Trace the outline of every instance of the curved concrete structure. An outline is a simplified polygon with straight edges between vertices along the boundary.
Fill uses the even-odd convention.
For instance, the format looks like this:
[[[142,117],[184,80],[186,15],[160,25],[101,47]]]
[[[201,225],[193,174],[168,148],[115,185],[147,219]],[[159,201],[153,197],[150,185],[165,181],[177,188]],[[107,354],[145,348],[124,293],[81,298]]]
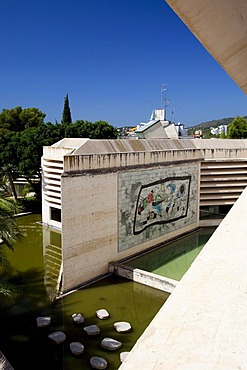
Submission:
[[[247,70],[246,66],[247,54],[247,4],[246,0],[192,0],[188,1],[180,0],[165,0],[173,9],[209,52],[221,65],[229,75],[246,94],[247,92]]]
[[[142,369],[149,370],[219,370],[246,369],[247,359],[247,332],[246,328],[247,296],[247,271],[246,267],[247,253],[246,243],[247,235],[246,221],[247,217],[247,188],[217,229],[191,267],[184,276],[169,298],[138,341],[120,368],[122,370]]]

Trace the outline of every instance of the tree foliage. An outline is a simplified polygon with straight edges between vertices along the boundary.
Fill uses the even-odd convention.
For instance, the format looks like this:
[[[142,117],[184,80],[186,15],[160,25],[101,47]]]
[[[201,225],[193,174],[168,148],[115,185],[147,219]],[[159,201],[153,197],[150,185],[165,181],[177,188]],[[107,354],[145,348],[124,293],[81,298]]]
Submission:
[[[40,184],[37,185],[36,180],[41,178],[41,159],[43,151],[43,146],[49,146],[65,137],[72,138],[77,138],[82,137],[96,139],[112,139],[117,137],[117,130],[107,122],[103,121],[92,122],[81,120],[72,123],[69,106],[68,95],[65,96],[65,106],[62,123],[45,123],[44,119],[46,115],[37,108],[29,108],[23,109],[19,106],[12,109],[3,109],[0,115],[0,171],[9,185],[13,196],[16,197],[14,186],[14,180],[20,176],[24,177],[34,187],[40,187]]]
[[[64,103],[64,107],[62,117],[62,121],[60,122],[64,124],[68,124],[72,123],[71,111],[70,110],[68,94],[65,96]]]
[[[18,206],[6,197],[6,191],[4,179],[0,177],[0,238],[2,242],[10,248],[12,248],[13,243],[20,235],[16,222],[14,215],[18,212]],[[2,263],[2,252],[0,255],[0,266]],[[2,251],[2,244],[0,247],[0,251]]]
[[[117,138],[117,129],[108,123],[104,121],[97,121],[93,123],[88,121],[81,120],[77,120],[76,122],[72,124],[62,125],[63,127],[64,133],[64,137],[71,138],[77,138],[84,137],[82,138],[101,139],[113,139]]]
[[[35,127],[44,122],[44,119],[46,115],[36,108],[31,108],[23,109],[19,106],[12,109],[3,109],[0,115],[0,131],[4,129],[15,132],[19,132],[24,130],[29,127]]]
[[[247,120],[243,117],[237,117],[229,124],[228,129],[228,138],[240,139],[244,139],[247,138]]]

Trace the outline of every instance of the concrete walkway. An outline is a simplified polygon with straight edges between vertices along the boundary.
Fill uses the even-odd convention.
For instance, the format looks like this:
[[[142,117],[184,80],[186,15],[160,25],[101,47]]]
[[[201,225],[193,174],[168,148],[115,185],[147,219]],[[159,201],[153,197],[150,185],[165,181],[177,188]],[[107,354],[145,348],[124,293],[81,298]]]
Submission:
[[[246,189],[206,245],[169,298],[138,341],[124,363],[120,366],[121,370],[141,369],[146,370],[156,369],[169,370],[229,370],[236,369],[247,370],[247,189]]]

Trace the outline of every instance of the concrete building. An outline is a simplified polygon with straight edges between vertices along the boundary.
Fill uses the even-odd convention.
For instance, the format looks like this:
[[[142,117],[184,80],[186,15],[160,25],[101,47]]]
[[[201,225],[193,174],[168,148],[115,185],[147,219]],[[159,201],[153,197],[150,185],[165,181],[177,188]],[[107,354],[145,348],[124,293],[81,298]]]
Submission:
[[[135,136],[140,139],[161,138],[166,138],[173,139],[184,138],[188,136],[187,131],[182,123],[176,123],[166,120],[166,113],[165,109],[157,109],[153,111],[149,121],[145,123],[143,122],[138,125],[135,131]]]
[[[109,261],[117,261],[139,252],[194,229],[201,225],[217,225],[238,198],[247,184],[247,140],[203,140],[183,139],[110,140],[64,139],[50,147],[45,147],[42,161],[43,177],[43,223],[62,231],[62,251],[59,255],[60,267],[58,275],[63,278],[61,284],[62,290],[66,291],[107,272]]]
[[[211,128],[211,133],[214,135],[218,135],[222,134],[227,135],[227,131],[228,127],[227,125],[220,125],[220,126],[213,128]]]

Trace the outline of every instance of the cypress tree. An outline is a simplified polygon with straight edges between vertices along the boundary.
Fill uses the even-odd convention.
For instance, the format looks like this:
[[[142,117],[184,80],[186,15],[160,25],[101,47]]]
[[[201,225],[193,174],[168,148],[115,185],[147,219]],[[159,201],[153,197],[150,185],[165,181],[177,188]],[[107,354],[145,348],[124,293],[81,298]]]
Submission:
[[[62,122],[63,124],[67,124],[72,123],[71,113],[69,105],[69,101],[68,94],[66,94],[66,97],[64,99],[64,107],[62,117]]]

